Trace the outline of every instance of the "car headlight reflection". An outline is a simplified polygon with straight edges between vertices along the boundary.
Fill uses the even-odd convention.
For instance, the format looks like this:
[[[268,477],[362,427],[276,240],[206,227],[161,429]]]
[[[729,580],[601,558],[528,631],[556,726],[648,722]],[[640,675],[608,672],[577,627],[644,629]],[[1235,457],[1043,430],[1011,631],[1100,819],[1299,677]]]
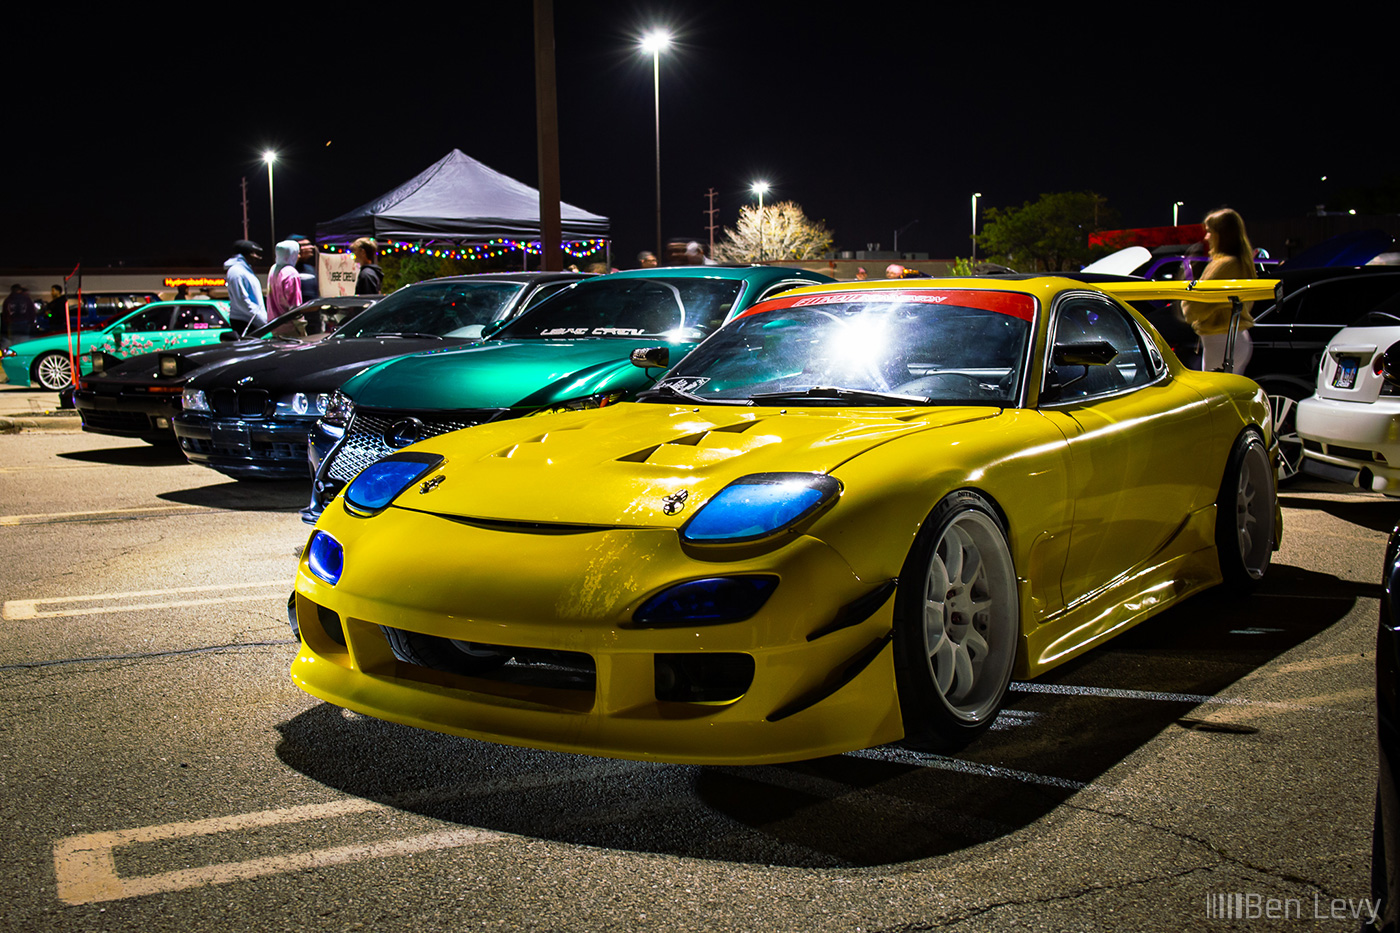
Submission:
[[[334,586],[341,577],[344,566],[344,553],[342,545],[328,533],[318,530],[312,536],[308,550],[308,567],[317,577]]]
[[[558,412],[586,410],[606,407],[621,401],[625,398],[627,392],[620,390],[614,390],[561,402],[548,406],[537,411],[532,414],[546,414]]]
[[[812,515],[838,497],[842,489],[840,481],[826,474],[804,473],[765,473],[749,475],[734,481],[709,500],[681,529],[684,541],[697,544],[723,544],[753,541],[771,536]]]
[[[355,407],[353,400],[338,389],[329,396],[318,396],[318,406],[324,423],[336,427],[345,428],[353,418]],[[321,397],[327,399],[322,407],[320,401]]]
[[[188,411],[196,411],[209,412],[210,408],[204,390],[185,388],[182,393],[182,407]]]
[[[442,463],[444,458],[437,454],[414,452],[403,452],[390,455],[372,464],[359,473],[346,488],[344,496],[346,509],[353,514],[365,517],[375,514],[387,507],[396,497],[425,474]]]

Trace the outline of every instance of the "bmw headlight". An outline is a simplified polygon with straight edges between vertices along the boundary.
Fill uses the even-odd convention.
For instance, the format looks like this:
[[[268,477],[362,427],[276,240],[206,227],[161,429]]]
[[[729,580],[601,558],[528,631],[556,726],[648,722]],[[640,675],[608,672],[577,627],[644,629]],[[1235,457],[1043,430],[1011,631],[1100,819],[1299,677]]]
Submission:
[[[338,389],[328,397],[318,396],[317,403],[320,407],[320,398],[327,398],[324,406],[320,408],[322,420],[325,424],[342,428],[346,427],[353,418],[355,407],[353,400]]]
[[[182,408],[188,411],[210,412],[210,409],[204,390],[185,388],[182,393]]]
[[[425,474],[442,463],[444,459],[441,455],[417,452],[400,452],[388,456],[368,466],[351,481],[344,493],[345,506],[352,514],[367,517],[383,510],[401,493]]]
[[[772,536],[811,516],[835,500],[843,490],[840,481],[826,474],[808,473],[762,473],[748,475],[732,482],[707,502],[682,528],[682,539],[691,544],[727,544],[754,541]]]
[[[297,392],[286,398],[285,402],[290,410],[297,415],[324,415],[329,405],[330,395],[323,393],[314,395]]]
[[[600,408],[609,406],[623,400],[627,393],[623,389],[606,392],[560,402],[541,409],[531,414],[544,414],[567,411],[574,411]]]

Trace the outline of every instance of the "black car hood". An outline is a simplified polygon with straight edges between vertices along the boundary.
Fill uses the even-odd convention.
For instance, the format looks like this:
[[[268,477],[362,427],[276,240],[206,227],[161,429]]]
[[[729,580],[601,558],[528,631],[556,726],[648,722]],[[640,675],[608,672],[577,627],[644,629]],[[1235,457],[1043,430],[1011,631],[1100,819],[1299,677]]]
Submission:
[[[349,378],[368,365],[410,353],[476,343],[476,339],[437,339],[372,337],[368,338],[332,338],[313,344],[281,349],[275,352],[245,359],[236,359],[195,373],[188,382],[189,387],[204,390],[229,387],[254,387],[274,393],[297,392],[311,393],[330,392],[338,388]]]
[[[182,384],[195,375],[196,368],[208,367],[232,360],[262,356],[303,345],[297,341],[271,339],[267,340],[249,340],[208,345],[180,350],[169,350],[144,354],[128,359],[104,372],[85,378],[107,384],[133,385],[153,383],[166,384]],[[161,356],[180,356],[188,362],[183,376],[159,377],[159,361]]]

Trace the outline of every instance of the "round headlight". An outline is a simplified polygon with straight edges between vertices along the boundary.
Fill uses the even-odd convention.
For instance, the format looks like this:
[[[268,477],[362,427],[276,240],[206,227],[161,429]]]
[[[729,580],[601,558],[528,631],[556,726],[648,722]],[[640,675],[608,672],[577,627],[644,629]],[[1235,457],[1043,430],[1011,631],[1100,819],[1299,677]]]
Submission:
[[[295,393],[291,399],[291,408],[294,413],[298,415],[305,415],[309,410],[309,406],[307,396],[303,393]]]

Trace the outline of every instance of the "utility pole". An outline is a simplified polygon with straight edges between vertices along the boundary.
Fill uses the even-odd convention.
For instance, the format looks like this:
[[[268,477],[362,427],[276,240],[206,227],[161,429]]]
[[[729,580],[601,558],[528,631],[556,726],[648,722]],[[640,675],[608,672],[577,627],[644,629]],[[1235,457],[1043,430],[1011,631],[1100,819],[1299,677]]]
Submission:
[[[245,175],[241,180],[242,200],[243,224],[243,239],[249,239],[248,200],[247,197],[247,180]]]
[[[705,193],[709,203],[709,208],[703,212],[709,215],[709,223],[706,228],[709,233],[709,251],[708,255],[713,259],[714,249],[714,237],[716,228],[715,219],[715,215],[718,209],[715,206],[715,198],[718,193],[715,189],[711,188]]]

